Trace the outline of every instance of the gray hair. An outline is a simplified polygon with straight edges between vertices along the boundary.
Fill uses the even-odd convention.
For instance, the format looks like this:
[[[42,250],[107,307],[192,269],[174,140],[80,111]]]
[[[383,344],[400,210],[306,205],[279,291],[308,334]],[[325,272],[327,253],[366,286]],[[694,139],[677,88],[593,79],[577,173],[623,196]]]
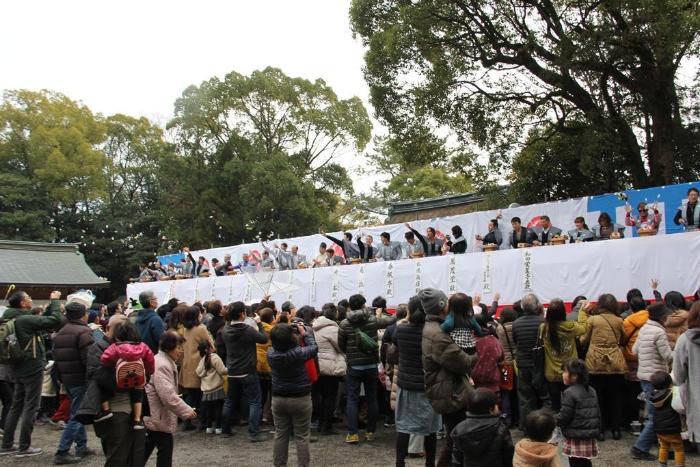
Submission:
[[[539,314],[542,309],[542,305],[536,295],[532,294],[526,294],[521,300],[521,306],[525,314],[534,315]]]
[[[151,299],[155,296],[153,291],[151,290],[147,290],[142,292],[139,294],[139,302],[142,306],[144,309],[149,308],[150,308],[150,303]]]

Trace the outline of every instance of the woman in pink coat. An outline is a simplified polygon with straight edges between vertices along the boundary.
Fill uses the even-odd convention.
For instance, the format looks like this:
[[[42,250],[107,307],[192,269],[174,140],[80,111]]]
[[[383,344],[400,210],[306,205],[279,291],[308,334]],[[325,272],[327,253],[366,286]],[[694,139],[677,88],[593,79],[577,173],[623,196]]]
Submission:
[[[144,421],[147,431],[145,457],[147,461],[154,449],[158,447],[157,462],[157,467],[171,467],[174,445],[173,434],[176,430],[178,417],[184,420],[190,420],[197,417],[196,411],[182,400],[178,394],[178,376],[177,363],[181,361],[184,353],[184,338],[176,332],[171,330],[164,333],[160,338],[159,347],[160,351],[155,355],[155,373],[146,387],[146,392],[150,408],[150,417],[145,417]]]

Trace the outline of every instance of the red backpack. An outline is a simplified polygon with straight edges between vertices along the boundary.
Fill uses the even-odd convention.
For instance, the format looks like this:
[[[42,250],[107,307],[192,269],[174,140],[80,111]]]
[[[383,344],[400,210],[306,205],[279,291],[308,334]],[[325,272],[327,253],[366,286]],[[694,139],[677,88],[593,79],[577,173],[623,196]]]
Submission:
[[[146,382],[146,374],[144,365],[142,359],[130,361],[119,359],[116,366],[116,385],[119,390],[124,390],[143,389]]]

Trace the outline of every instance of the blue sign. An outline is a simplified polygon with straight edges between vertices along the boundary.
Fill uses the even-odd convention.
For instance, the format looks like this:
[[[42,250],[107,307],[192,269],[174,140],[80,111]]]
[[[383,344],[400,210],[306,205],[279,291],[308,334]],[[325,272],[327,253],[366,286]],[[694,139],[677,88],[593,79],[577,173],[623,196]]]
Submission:
[[[615,222],[625,226],[625,206],[628,202],[633,208],[633,215],[636,215],[638,202],[647,202],[649,209],[654,203],[658,203],[658,209],[662,215],[660,231],[669,234],[680,233],[684,231],[683,226],[674,224],[673,219],[682,202],[687,199],[688,189],[692,187],[700,188],[700,181],[682,184],[657,187],[635,190],[627,190],[623,192],[589,197],[588,202],[588,213],[607,212]],[[628,227],[627,232],[628,236],[632,236],[632,229]]]

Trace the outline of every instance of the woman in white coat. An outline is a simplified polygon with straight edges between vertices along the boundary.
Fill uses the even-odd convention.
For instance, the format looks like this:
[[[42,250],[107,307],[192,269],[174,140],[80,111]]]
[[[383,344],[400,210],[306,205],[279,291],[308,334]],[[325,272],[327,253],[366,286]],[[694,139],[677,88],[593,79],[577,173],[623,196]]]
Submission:
[[[336,434],[332,427],[332,422],[337,396],[339,383],[346,374],[346,366],[345,355],[339,350],[338,339],[337,307],[331,302],[322,307],[322,315],[315,320],[312,325],[318,349],[318,358],[320,374],[317,384],[320,395],[320,402],[319,427],[322,435],[329,435]]]

